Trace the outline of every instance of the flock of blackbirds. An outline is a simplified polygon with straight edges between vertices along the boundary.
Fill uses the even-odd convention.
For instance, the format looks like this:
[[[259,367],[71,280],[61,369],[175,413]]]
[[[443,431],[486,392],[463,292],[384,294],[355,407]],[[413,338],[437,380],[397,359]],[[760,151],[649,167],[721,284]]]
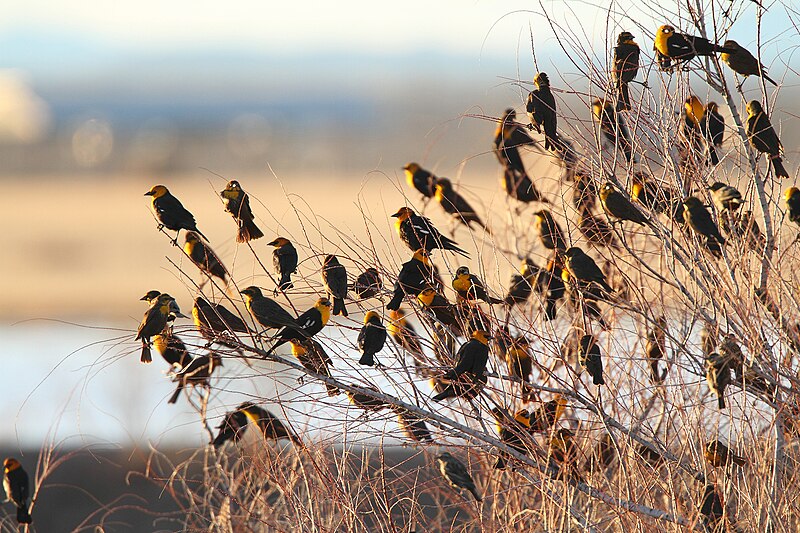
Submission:
[[[620,302],[620,289],[609,282],[609,268],[602,268],[581,247],[573,246],[549,209],[535,211],[532,224],[543,247],[553,252],[546,266],[540,267],[527,257],[513,277],[503,298],[494,297],[482,280],[465,266],[458,267],[451,282],[457,301],[447,300],[444,283],[430,255],[438,249],[467,258],[469,253],[409,206],[394,212],[396,234],[412,253],[393,279],[386,325],[376,310],[367,311],[357,339],[361,366],[382,366],[377,358],[390,336],[412,359],[416,373],[431,381],[434,402],[458,397],[471,404],[488,384],[487,367],[492,351],[507,364],[508,377],[519,383],[523,404],[540,400],[530,381],[534,363],[525,329],[509,327],[510,309],[526,303],[534,292],[541,303],[543,320],[556,320],[560,301],[565,301],[584,324],[579,333],[569,335],[563,353],[574,356],[596,386],[605,385],[600,345],[588,326],[593,319],[602,329],[611,330],[599,304]],[[530,132],[543,134],[544,150],[559,158],[573,187],[572,200],[578,213],[577,227],[593,246],[621,250],[613,225],[625,221],[653,229],[659,213],[671,218],[714,257],[721,257],[727,238],[742,239],[756,254],[764,252],[765,240],[751,212],[738,213],[744,197],[733,187],[718,181],[707,188],[716,217],[700,198],[669,188],[641,172],[632,173],[630,195],[609,181],[600,184],[580,167],[580,157],[572,142],[558,133],[556,103],[547,74],[539,72],[526,103],[529,126],[518,123],[514,109],[505,110],[494,136],[494,151],[502,167],[504,191],[519,202],[550,204],[527,173],[520,149],[539,145]],[[341,393],[331,378],[332,359],[316,337],[333,316],[349,316],[346,304],[351,290],[361,301],[386,294],[379,268],[369,267],[350,284],[346,269],[335,255],[325,256],[321,276],[326,294],[297,317],[254,285],[239,291],[254,327],[222,304],[196,296],[191,314],[198,332],[207,342],[204,355],[193,355],[172,327],[175,320],[184,317],[174,297],[154,289],[140,298],[149,304],[135,339],[141,342],[141,362],[151,363],[153,347],[172,368],[176,389],[168,401],[175,404],[186,387],[209,387],[211,374],[224,363],[214,344],[242,352],[244,339],[267,338],[272,342],[264,357],[288,343],[299,364],[322,380],[330,397]],[[491,410],[501,442],[523,455],[535,455],[534,434],[546,434],[548,467],[564,480],[581,481],[574,430],[558,425],[568,401],[560,394],[534,408],[511,411],[498,405]],[[630,88],[640,68],[640,49],[629,32],[621,32],[613,52],[612,94],[592,102],[592,112],[603,139],[629,163],[636,161],[635,142],[622,116],[633,107]],[[757,76],[773,84],[759,60],[731,39],[720,46],[703,38],[679,33],[667,24],[658,29],[654,44],[657,62],[664,71],[678,68],[696,57],[717,55],[739,76]],[[164,185],[157,185],[147,192],[160,228],[177,232],[185,231],[184,253],[213,282],[228,286],[230,273],[197,226],[195,218]],[[732,380],[766,394],[770,388],[768,380],[744,364],[745,358],[735,338],[707,327],[703,339],[708,385],[718,398],[720,410],[725,408],[725,388]],[[726,127],[715,102],[705,104],[693,95],[684,104],[681,140],[684,165],[718,165]],[[434,200],[458,223],[473,231],[491,236],[491,229],[447,178],[438,177],[414,162],[403,167],[409,185],[427,201]],[[225,415],[212,446],[239,441],[251,422],[268,439],[287,438],[303,449],[303,440],[275,416],[250,401]],[[776,176],[789,177],[781,161],[782,145],[759,101],[747,104],[746,132],[752,149],[767,155]],[[417,443],[435,442],[422,417],[369,394],[346,391],[350,403],[367,411],[394,410],[404,434]],[[236,242],[247,243],[265,236],[256,224],[248,196],[237,181],[230,181],[221,193],[225,208],[237,224]],[[28,478],[18,461],[9,457],[4,464],[4,483],[8,498],[17,506],[19,523],[30,523]],[[270,242],[277,276],[275,293],[289,294],[300,257],[291,241],[280,236]],[[654,384],[662,383],[667,373],[658,366],[666,353],[667,319],[658,315],[647,333],[645,352]],[[440,472],[454,488],[468,490],[478,502],[482,499],[466,465],[446,451],[437,457]],[[702,492],[701,514],[710,526],[718,525],[725,509],[719,491],[710,483]],[[705,456],[713,466],[743,465],[744,461],[715,439],[705,446]],[[403,301],[415,307],[433,332],[425,341],[407,321]],[[792,186],[785,194],[790,219],[800,225],[800,190]],[[482,308],[482,303],[507,309],[504,324]],[[515,464],[512,454],[499,449],[495,469]],[[608,438],[607,445],[588,462],[608,465]],[[431,345],[439,366],[431,365],[424,348]],[[598,200],[609,221],[593,214]],[[653,451],[643,447],[641,454],[652,457]],[[379,393],[374,386],[358,386]]]

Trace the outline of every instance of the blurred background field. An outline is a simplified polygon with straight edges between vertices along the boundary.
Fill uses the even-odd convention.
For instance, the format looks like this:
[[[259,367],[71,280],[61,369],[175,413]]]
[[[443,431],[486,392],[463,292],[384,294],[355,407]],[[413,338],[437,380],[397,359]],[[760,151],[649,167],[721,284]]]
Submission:
[[[588,86],[536,13],[524,12],[530,2],[406,2],[401,6],[334,6],[322,1],[277,7],[245,1],[228,10],[206,4],[139,2],[135,7],[86,2],[79,6],[58,2],[44,8],[13,0],[0,24],[0,241],[4,259],[0,262],[0,333],[6,378],[0,412],[0,449],[31,459],[48,439],[70,449],[99,445],[109,469],[94,470],[88,454],[78,472],[64,474],[65,485],[83,472],[141,470],[148,443],[184,452],[206,442],[195,413],[184,403],[165,405],[172,386],[157,365],[140,366],[133,337],[145,306],[137,299],[149,289],[169,290],[187,312],[199,274],[157,230],[143,193],[156,183],[166,184],[192,212],[241,287],[253,283],[273,288],[250,253],[233,240],[235,226],[217,196],[228,180],[238,179],[251,196],[258,222],[268,237],[252,244],[262,258],[269,261],[268,239],[279,234],[302,240],[304,225],[316,226],[305,245],[357,256],[344,241],[370,238],[382,260],[396,266],[405,259],[388,216],[405,203],[418,200],[405,185],[401,165],[413,160],[454,181],[491,223],[502,227],[512,206],[499,186],[500,170],[490,149],[495,123],[466,115],[499,116],[507,106],[521,111],[535,71],[549,71],[562,106],[577,117],[571,127],[586,132],[592,126],[588,102],[599,90]],[[764,63],[785,77],[772,121],[784,142],[789,168],[799,168],[800,97],[794,52],[775,49],[791,30],[780,11],[765,16]],[[598,65],[605,65],[611,37],[618,31],[606,22],[636,15],[627,2],[616,3],[612,13],[571,2],[543,2],[545,9],[567,20],[578,9]],[[232,370],[213,416],[251,393],[273,398],[281,391],[273,368],[266,378],[251,384]],[[487,283],[500,290],[517,264],[476,242]],[[541,189],[555,200],[560,170],[552,159],[530,152],[525,161]],[[321,438],[332,445],[344,426],[357,427],[355,414],[322,429]],[[738,41],[752,47],[753,12],[744,9]],[[633,31],[647,56],[658,21]],[[447,228],[447,218],[432,204],[426,211],[440,228]],[[545,254],[531,236],[522,246],[541,262]],[[310,257],[303,268],[315,280],[322,258]],[[303,310],[319,286],[309,286],[295,304]],[[189,278],[179,276],[166,258],[184,266]],[[396,436],[395,423],[382,421],[380,429]],[[538,70],[532,63],[531,32],[534,38]],[[469,242],[469,234],[458,229],[455,240]],[[98,495],[114,493],[110,488],[92,486]],[[506,249],[514,244],[498,236],[496,242]],[[71,500],[62,495],[53,499],[68,507]],[[144,496],[152,502],[161,495],[152,490]],[[325,244],[319,234],[337,235]],[[291,385],[295,375],[277,377]],[[342,323],[354,328],[360,317]],[[140,513],[125,518],[134,525]]]

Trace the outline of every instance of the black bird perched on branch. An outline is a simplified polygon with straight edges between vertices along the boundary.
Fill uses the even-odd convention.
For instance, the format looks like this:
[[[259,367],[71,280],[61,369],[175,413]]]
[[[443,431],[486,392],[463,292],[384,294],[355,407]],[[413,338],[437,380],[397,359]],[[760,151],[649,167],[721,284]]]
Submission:
[[[667,25],[663,25],[657,30],[654,42],[654,50],[658,53],[660,62],[662,67],[671,67],[671,59],[680,62],[687,62],[698,56],[710,56],[716,53],[729,53],[735,50],[712,43],[707,39],[676,32],[674,27]]]
[[[562,276],[562,268],[555,259],[551,259],[546,268],[538,269],[534,279],[533,289],[544,299],[545,315],[544,319],[548,321],[556,319],[557,310],[557,301],[565,297],[566,289]]]
[[[538,273],[539,268],[529,257],[522,261],[519,273],[512,274],[508,289],[504,299],[504,303],[509,306],[523,303],[527,301],[532,291],[532,287],[534,276]]]
[[[542,127],[544,130],[545,142],[545,149],[553,151],[557,150],[559,146],[559,142],[557,134],[557,119],[555,99],[550,88],[550,82],[547,74],[540,72],[535,76],[533,81],[536,86],[535,90],[529,93],[526,105],[527,114],[530,120],[530,129],[536,129],[537,133],[542,133]]]
[[[393,294],[392,298],[385,308],[391,311],[395,311],[399,309],[404,297],[408,296],[413,298],[420,294],[424,289],[435,284],[433,267],[430,261],[429,252],[421,248],[415,251],[411,259],[403,264],[395,282]]]
[[[387,336],[387,332],[377,312],[373,311],[368,311],[364,317],[364,325],[360,331],[357,339],[358,345],[362,355],[359,361],[359,365],[374,366],[376,363],[374,357],[384,347]]]
[[[490,335],[485,330],[476,330],[471,334],[471,339],[462,345],[456,354],[457,360],[455,367],[445,373],[439,380],[444,385],[441,391],[432,398],[435,402],[449,398],[456,397],[473,398],[482,390],[487,381],[485,373],[489,355],[489,345]]]
[[[170,230],[177,232],[172,244],[177,244],[177,237],[180,230],[183,229],[196,232],[208,240],[197,227],[194,216],[186,209],[176,197],[172,195],[166,187],[162,185],[156,185],[143,195],[152,197],[152,209],[160,224],[158,228],[160,230],[164,227]]]
[[[472,223],[476,223],[480,227],[490,234],[492,234],[488,227],[480,218],[471,205],[467,202],[465,198],[454,189],[449,179],[445,178],[438,178],[435,188],[435,198],[442,207],[446,213],[450,214],[456,221],[472,229]]]
[[[603,136],[609,144],[620,149],[623,153],[627,162],[632,162],[633,158],[633,149],[630,133],[622,116],[618,114],[611,102],[604,102],[598,99],[592,103],[593,116],[598,125]]]
[[[249,195],[243,191],[238,181],[232,179],[220,194],[223,200],[225,210],[230,213],[238,225],[238,231],[236,239],[237,243],[246,243],[251,240],[260,238],[264,236],[263,232],[256,226],[249,201]]]
[[[680,131],[686,144],[684,145],[683,154],[684,162],[692,156],[697,157],[703,153],[705,135],[700,125],[705,117],[705,107],[697,96],[691,94],[684,103],[684,108],[681,114]]]
[[[240,440],[246,431],[247,427],[248,419],[245,413],[238,409],[227,413],[218,427],[218,431],[217,435],[212,442],[213,448],[218,448],[228,441],[232,441],[236,443]]]
[[[578,218],[577,225],[579,230],[587,239],[592,244],[596,246],[606,246],[615,249],[620,249],[613,230],[611,226],[603,220],[593,215],[588,207],[580,206],[578,209]]]
[[[605,384],[603,377],[603,365],[599,345],[596,338],[592,334],[588,334],[581,337],[580,342],[580,348],[578,358],[580,365],[587,370],[593,380],[593,384],[598,386]]]
[[[731,380],[731,372],[728,359],[722,356],[718,353],[711,353],[705,358],[706,378],[709,388],[718,398],[718,406],[720,410],[726,408],[724,397],[725,389]]]
[[[30,489],[28,474],[17,459],[9,457],[4,460],[4,467],[3,484],[7,500],[14,504],[17,508],[16,517],[18,524],[32,524],[32,519],[28,509],[28,502]]]
[[[533,184],[525,169],[520,152],[520,146],[538,146],[538,142],[531,138],[527,131],[523,127],[516,123],[516,112],[511,108],[507,108],[501,118],[496,129],[494,140],[495,153],[504,170],[503,187],[509,196],[526,203],[534,201],[545,201]]]
[[[724,503],[722,497],[718,492],[714,484],[708,484],[705,487],[700,507],[700,513],[703,517],[704,525],[712,531],[721,531],[722,522],[725,512]]]
[[[402,407],[395,407],[393,408],[397,415],[397,421],[400,428],[408,439],[420,443],[434,443],[434,440],[427,426],[422,418],[418,415]]]
[[[294,339],[290,340],[293,355],[295,356],[303,367],[313,372],[327,377],[331,377],[329,366],[333,366],[331,358],[324,349],[322,345],[312,338],[305,339]],[[340,393],[339,389],[335,386],[326,382],[325,384],[328,396],[335,396]]]
[[[440,249],[454,252],[468,258],[468,253],[459,247],[455,241],[444,236],[436,229],[428,218],[415,214],[411,208],[401,207],[392,217],[397,218],[395,226],[401,240],[413,251],[422,248],[429,252],[435,249]]]
[[[426,202],[434,196],[437,179],[435,175],[424,169],[418,163],[412,162],[402,167],[405,174],[406,180],[409,186],[418,191]]]
[[[716,182],[707,188],[711,193],[712,200],[717,211],[721,213],[726,212],[734,212],[740,207],[743,202],[741,193],[735,188],[720,182]]]
[[[480,278],[470,272],[467,266],[459,266],[452,281],[452,287],[457,293],[459,297],[469,301],[480,300],[490,304],[498,304],[503,302],[503,300],[489,296],[486,287]]]
[[[747,105],[748,118],[746,124],[746,130],[751,146],[759,152],[767,154],[777,177],[782,178],[789,178],[789,175],[782,163],[781,154],[783,151],[783,147],[775,131],[772,126],[769,118],[764,111],[760,102],[756,100],[752,100]]]
[[[606,182],[601,187],[599,191],[600,200],[604,211],[610,216],[622,221],[628,220],[640,225],[646,225],[648,221],[647,217],[630,201],[626,195],[616,189],[611,182]]]
[[[173,333],[172,327],[168,324],[161,333],[151,338],[153,346],[156,350],[168,364],[174,367],[183,368],[192,360],[192,356],[188,352],[186,345],[178,336]]]
[[[574,278],[580,283],[586,285],[595,283],[601,287],[609,294],[614,292],[612,287],[607,283],[605,275],[593,259],[578,247],[572,247],[565,251],[564,269]]]
[[[250,402],[244,402],[237,408],[246,414],[248,419],[257,426],[265,439],[274,440],[278,440],[284,438],[288,439],[300,449],[305,448],[304,444],[297,434],[290,429],[274,415],[268,411]]]
[[[279,237],[267,244],[274,247],[273,254],[273,264],[276,272],[281,276],[278,285],[278,289],[285,291],[292,288],[291,275],[296,271],[298,264],[298,254],[296,249],[292,243],[287,239],[283,237]]]
[[[338,315],[349,316],[345,306],[345,301],[348,291],[347,275],[345,267],[340,263],[335,255],[327,255],[324,261],[322,271],[322,276],[323,284],[329,298],[333,303],[333,307],[332,311],[333,315]]]
[[[726,467],[735,464],[739,466],[744,466],[746,461],[732,452],[730,450],[727,446],[717,439],[713,439],[706,444],[704,451],[704,455],[711,465],[715,467]]]
[[[392,339],[402,348],[410,354],[414,362],[415,369],[420,373],[425,374],[422,377],[426,378],[431,377],[422,369],[426,367],[426,359],[421,338],[412,325],[405,318],[406,314],[403,309],[399,309],[390,313],[390,319],[387,326],[387,330]]]
[[[639,68],[639,61],[640,49],[638,45],[634,40],[634,36],[630,32],[624,31],[619,34],[617,44],[614,49],[612,74],[618,93],[618,104],[617,109],[621,111],[631,110],[628,84],[636,78]]]
[[[367,393],[355,392],[346,389],[345,393],[352,405],[366,411],[379,411],[391,407],[389,404],[378,398]],[[377,394],[381,394],[375,387],[353,384],[352,386],[372,391]]]
[[[552,400],[542,403],[529,417],[529,427],[531,432],[549,432],[555,425],[561,417],[566,408],[567,403],[566,399],[561,394],[557,394]]]
[[[789,220],[799,225],[800,225],[800,190],[796,187],[789,187],[784,193],[784,198],[788,211]]]
[[[645,174],[640,172],[635,172],[632,178],[631,193],[631,197],[641,204],[658,213],[665,213],[669,215],[678,212],[678,206],[680,209],[680,214],[684,213],[680,195],[677,191],[656,182]],[[682,217],[678,222],[683,225]]]
[[[151,305],[144,315],[137,332],[136,340],[141,340],[142,344],[142,351],[140,360],[143,364],[152,362],[150,346],[151,338],[160,334],[164,330],[171,318],[178,317],[186,318],[181,312],[175,300],[169,294],[161,293],[151,301]]]
[[[228,281],[227,278],[228,272],[215,252],[211,249],[209,245],[203,242],[199,233],[192,231],[186,231],[185,238],[184,250],[194,264],[205,274],[210,278],[213,276],[220,278],[226,285]]]
[[[726,242],[708,210],[698,198],[691,196],[684,199],[683,204],[685,209],[684,216],[687,224],[690,229],[697,234],[705,238],[705,244],[709,251],[716,257],[721,257],[721,248]]]
[[[567,246],[563,231],[549,210],[541,210],[533,213],[534,223],[534,227],[537,231],[540,237],[541,242],[544,247],[550,250],[562,251],[566,250]]]
[[[496,407],[490,410],[494,418],[497,432],[501,442],[522,455],[528,455],[530,451],[524,440],[526,433],[528,419],[524,415],[520,417],[519,422],[516,418],[509,415],[506,410],[499,407]],[[499,451],[498,456],[494,465],[494,469],[505,469],[507,465],[508,461],[512,460],[512,456],[505,451]]]
[[[266,328],[296,327],[297,323],[293,316],[277,302],[263,295],[260,288],[254,286],[250,286],[239,292],[244,296],[245,306],[257,323]]]
[[[447,452],[444,452],[437,457],[440,472],[450,485],[450,486],[459,491],[464,488],[473,495],[476,501],[481,502],[482,500],[478,492],[473,479],[470,474],[465,465]]]
[[[719,157],[716,149],[721,147],[724,139],[725,122],[723,117],[718,110],[718,104],[712,101],[706,105],[705,112],[700,122],[700,128],[706,140],[710,160],[713,165],[719,164]]]
[[[233,332],[246,333],[251,333],[250,329],[241,318],[226,308],[222,304],[210,303],[201,297],[197,297],[194,302],[192,313],[195,325],[200,333],[210,344],[216,342],[234,349],[239,349],[238,342],[234,338]],[[289,318],[292,316],[286,313]]]
[[[351,288],[353,291],[359,298],[364,299],[372,298],[378,295],[382,288],[382,281],[379,273],[377,269],[373,267],[369,267],[358,276]]]
[[[210,376],[217,368],[222,366],[222,357],[215,353],[210,354],[197,357],[190,361],[188,365],[175,375],[175,380],[178,384],[175,391],[168,401],[169,405],[176,403],[182,390],[188,385],[193,386],[202,386],[206,388],[210,387],[209,380]]]
[[[744,76],[744,80],[738,85],[739,89],[749,75],[761,76],[773,85],[777,87],[777,83],[768,76],[765,68],[748,50],[742,47],[734,40],[726,40],[723,46],[731,51],[720,54],[720,58],[737,74]]]
[[[431,287],[427,287],[416,296],[425,311],[431,314],[437,320],[444,325],[450,328],[454,333],[459,334],[462,332],[463,326],[461,322],[461,317],[458,306],[451,303],[435,289]]]
[[[319,298],[313,306],[297,317],[295,325],[289,325],[281,329],[276,336],[276,341],[271,348],[267,351],[267,355],[271,354],[275,349],[289,341],[296,340],[302,341],[310,338],[320,332],[327,323],[331,315],[331,302],[326,298]]]

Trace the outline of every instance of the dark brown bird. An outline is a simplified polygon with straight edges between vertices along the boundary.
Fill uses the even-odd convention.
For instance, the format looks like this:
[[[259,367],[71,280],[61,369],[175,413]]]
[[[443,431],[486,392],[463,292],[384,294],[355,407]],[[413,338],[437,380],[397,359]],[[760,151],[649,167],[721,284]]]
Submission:
[[[725,512],[725,507],[722,497],[717,491],[715,485],[709,484],[705,487],[700,507],[700,513],[703,518],[704,523],[706,527],[715,532],[722,531],[722,522]]]
[[[460,492],[461,489],[466,489],[472,494],[477,502],[481,502],[482,500],[478,492],[473,479],[465,465],[454,457],[449,452],[444,452],[437,457],[437,461],[439,468],[441,474],[453,488]]]
[[[188,385],[193,387],[197,386],[201,386],[207,389],[211,387],[209,381],[211,375],[217,368],[222,366],[222,359],[216,352],[209,355],[205,355],[194,358],[189,364],[176,374],[174,379],[178,384],[174,393],[168,401],[169,405],[176,403],[182,390]]]
[[[512,340],[511,344],[505,352],[505,361],[508,368],[509,376],[517,378],[522,381],[521,388],[522,392],[521,397],[524,402],[530,401],[534,394],[530,388],[526,386],[530,381],[533,368],[533,363],[530,351],[529,342],[523,335]]]
[[[422,195],[426,202],[434,196],[437,179],[435,175],[424,169],[418,163],[411,162],[402,167],[403,168],[408,185],[419,192]]]
[[[716,209],[719,213],[736,211],[741,205],[743,201],[741,193],[735,188],[721,182],[716,182],[707,188],[711,193],[712,200]]]
[[[256,425],[265,439],[272,440],[278,440],[284,438],[288,439],[300,449],[304,449],[305,445],[297,435],[275,416],[268,411],[250,402],[245,402],[239,406],[239,410],[245,413],[248,419]]]
[[[375,366],[376,362],[374,357],[384,347],[387,336],[387,332],[377,312],[373,311],[368,311],[364,317],[364,324],[358,335],[357,343],[362,355],[359,361],[359,365],[371,366]]]
[[[647,217],[630,201],[626,195],[616,189],[610,182],[606,182],[600,187],[599,194],[602,206],[607,215],[620,221],[628,220],[640,225],[646,225],[648,221]]]
[[[345,306],[345,301],[348,291],[347,275],[345,267],[339,263],[338,258],[334,255],[327,255],[323,263],[322,276],[323,284],[330,300],[332,300],[333,306],[332,312],[334,316],[338,315],[349,316]]]
[[[683,225],[683,208],[680,194],[674,190],[657,183],[642,172],[637,172],[632,176],[631,196],[633,199],[655,212],[662,213],[673,216],[679,224]]]
[[[689,228],[695,233],[705,239],[705,244],[709,251],[716,257],[721,257],[721,248],[726,242],[708,210],[698,198],[691,196],[684,199],[683,203],[684,207],[684,217]]]
[[[508,183],[516,185],[510,190],[506,185],[505,190],[512,196],[511,190],[521,194],[517,199],[524,202],[537,201],[538,191],[532,188],[532,183],[525,169],[520,152],[520,148],[526,146],[533,146],[538,147],[538,142],[531,138],[527,131],[516,122],[516,112],[511,107],[504,111],[496,129],[494,139],[495,154],[504,170],[504,184]],[[530,191],[524,186],[525,182],[531,183]],[[532,197],[527,199],[526,194]]]
[[[487,233],[492,234],[488,227],[480,218],[472,206],[467,202],[465,198],[454,189],[449,179],[440,177],[437,181],[435,191],[435,198],[442,207],[446,213],[450,214],[454,219],[471,229],[473,223],[484,229]]]
[[[697,96],[692,95],[684,102],[684,108],[681,115],[682,119],[680,123],[680,131],[685,143],[682,150],[682,154],[684,162],[689,161],[695,162],[703,152],[705,135],[702,129],[701,124],[705,116],[705,107]]]
[[[707,443],[704,450],[704,455],[707,461],[714,467],[726,467],[735,464],[739,466],[744,466],[746,461],[729,450],[729,448],[716,438]]]
[[[427,367],[427,359],[424,352],[421,338],[412,325],[405,318],[406,314],[403,309],[390,312],[390,319],[387,325],[388,332],[392,339],[402,348],[411,355],[414,365],[418,372],[425,374],[424,378],[430,377],[425,370]]]
[[[633,39],[635,38],[630,32],[624,31],[619,34],[616,45],[613,52],[613,63],[612,76],[616,85],[618,93],[618,110],[623,111],[631,109],[628,84],[636,78],[639,68],[639,63],[640,49],[637,43]]]
[[[249,195],[243,191],[238,181],[232,179],[220,194],[223,200],[225,210],[230,213],[238,225],[238,230],[236,241],[240,243],[246,243],[251,240],[260,238],[264,236],[263,232],[258,228],[254,222],[254,216],[251,209],[249,201]]]
[[[380,292],[382,288],[382,281],[379,273],[377,269],[373,267],[369,267],[357,277],[356,281],[351,287],[354,293],[361,299],[366,299],[376,297]]]
[[[557,133],[557,116],[555,99],[550,88],[550,82],[547,74],[540,72],[534,78],[535,90],[529,93],[526,105],[527,114],[531,122],[530,129],[536,129],[537,133],[541,133],[544,128],[545,143],[545,149],[553,151],[557,150],[559,146],[559,141]]]
[[[513,417],[504,409],[496,407],[490,411],[495,419],[496,428],[500,441],[513,450],[523,455],[528,455],[530,450],[526,442],[528,440],[527,433],[527,423],[526,411],[523,412],[520,421]],[[508,462],[514,459],[508,452],[502,450],[498,450],[498,456],[494,465],[494,469],[506,469]]]
[[[572,197],[573,203],[576,209],[593,209],[596,203],[596,199],[598,195],[598,186],[596,180],[589,175],[584,173],[576,173],[574,177],[573,193]]]
[[[217,255],[214,252],[209,245],[203,242],[199,234],[193,231],[186,231],[185,238],[184,250],[194,264],[205,274],[210,278],[213,276],[220,278],[226,285],[228,281],[227,278],[228,272]]]
[[[417,295],[417,299],[425,311],[431,314],[438,321],[445,326],[449,327],[454,333],[458,334],[462,332],[463,326],[461,322],[461,316],[458,307],[447,300],[447,298],[431,287],[428,287]]]
[[[725,389],[731,381],[731,375],[730,368],[728,364],[728,360],[717,353],[712,353],[705,358],[706,378],[709,388],[718,398],[718,405],[720,410],[726,408],[724,397]]]
[[[279,237],[267,244],[274,247],[273,254],[273,263],[275,270],[281,277],[277,287],[282,291],[286,291],[294,287],[291,281],[291,274],[295,273],[298,265],[298,254],[296,249],[292,243],[287,239],[283,237]]]
[[[578,208],[578,219],[577,223],[579,231],[585,236],[590,243],[596,246],[606,246],[613,249],[618,250],[619,246],[612,227],[603,220],[593,215],[588,208],[582,206]]]
[[[366,411],[374,411],[376,412],[391,407],[389,404],[367,393],[355,392],[347,390],[345,393],[352,405]],[[381,392],[371,386],[352,384],[352,386],[372,391],[377,394]]]
[[[185,367],[193,358],[189,353],[185,344],[172,330],[171,326],[167,325],[163,331],[158,335],[154,336],[152,339],[153,346],[156,350],[169,365],[181,368]]]
[[[778,178],[788,178],[790,177],[782,163],[781,155],[783,151],[783,147],[776,133],[771,124],[770,120],[759,101],[753,99],[747,105],[748,118],[746,124],[746,130],[751,146],[759,152],[767,154]]]
[[[777,83],[767,75],[765,67],[746,49],[742,47],[735,40],[726,40],[723,46],[731,51],[720,54],[720,58],[736,73],[745,77],[737,87],[740,88],[749,75],[761,76],[773,85],[777,87]]]
[[[185,318],[174,299],[169,294],[161,293],[155,299],[151,301],[151,305],[144,315],[137,332],[136,340],[141,340],[142,344],[142,351],[140,361],[143,363],[150,363],[152,359],[150,347],[151,338],[161,333],[167,326],[170,319],[176,316]]]
[[[553,399],[540,405],[529,417],[529,427],[531,432],[540,432],[545,433],[550,431],[554,427],[561,417],[566,408],[567,402],[563,395],[557,394]]]
[[[598,386],[606,384],[603,378],[603,365],[599,345],[595,337],[591,333],[581,337],[580,342],[580,350],[578,356],[579,363],[585,368],[593,379],[593,384]]]
[[[222,304],[210,303],[201,297],[196,297],[192,311],[194,323],[201,335],[210,343],[218,342],[232,348],[237,348],[238,343],[235,339],[234,333],[251,333],[250,329],[239,316],[227,309]]]
[[[260,288],[254,286],[250,286],[239,292],[244,296],[245,306],[255,321],[265,328],[297,327],[298,325],[294,317],[277,302],[263,295]]]
[[[227,413],[218,427],[218,431],[217,435],[212,442],[214,448],[218,448],[228,441],[239,442],[244,434],[247,428],[248,419],[245,413],[238,409]]]
[[[551,212],[547,210],[541,210],[533,213],[534,221],[534,227],[538,233],[542,244],[546,249],[553,250],[562,251],[566,250],[567,246],[563,231],[554,218]]]
[[[326,377],[331,377],[329,367],[333,365],[331,358],[324,349],[322,345],[312,338],[307,338],[303,339],[293,339],[289,341],[292,349],[292,353],[304,368]],[[325,385],[328,396],[335,396],[341,392],[336,386],[326,382]]]
[[[504,303],[509,306],[526,303],[532,291],[533,280],[540,268],[529,258],[526,258],[521,265],[519,273],[512,274],[508,289],[504,299]]]
[[[546,268],[539,269],[534,278],[533,288],[542,299],[544,306],[545,314],[544,319],[548,321],[556,319],[558,301],[564,297],[566,293],[566,288],[562,278],[562,270],[555,260],[551,258]]]
[[[666,332],[667,322],[665,317],[662,315],[656,318],[653,328],[648,331],[646,339],[645,350],[645,355],[649,363],[651,370],[651,379],[653,383],[660,383],[664,380],[659,368],[659,361],[663,359],[666,353]]]
[[[429,252],[435,249],[440,249],[454,252],[465,257],[469,254],[464,250],[458,247],[457,243],[441,234],[433,225],[429,219],[415,214],[413,210],[407,207],[401,207],[392,217],[396,218],[395,226],[401,240],[413,251],[424,249]]]
[[[424,444],[433,444],[434,440],[427,426],[422,418],[418,415],[401,407],[394,407],[397,417],[398,425],[405,436],[412,441]]]
[[[614,292],[612,287],[607,282],[604,273],[592,258],[584,252],[578,247],[570,247],[565,253],[564,269],[568,272],[571,277],[575,278],[580,286],[595,283],[610,294]]]

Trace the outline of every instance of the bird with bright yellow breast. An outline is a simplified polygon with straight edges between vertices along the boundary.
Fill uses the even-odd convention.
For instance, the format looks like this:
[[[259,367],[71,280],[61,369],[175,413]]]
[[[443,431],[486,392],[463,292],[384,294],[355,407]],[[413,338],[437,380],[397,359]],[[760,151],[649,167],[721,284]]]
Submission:
[[[717,45],[704,38],[676,32],[675,28],[670,25],[663,25],[657,30],[654,42],[654,49],[657,53],[661,65],[668,68],[672,66],[671,60],[686,62],[698,56],[710,56],[718,52],[730,53],[734,50]]]

